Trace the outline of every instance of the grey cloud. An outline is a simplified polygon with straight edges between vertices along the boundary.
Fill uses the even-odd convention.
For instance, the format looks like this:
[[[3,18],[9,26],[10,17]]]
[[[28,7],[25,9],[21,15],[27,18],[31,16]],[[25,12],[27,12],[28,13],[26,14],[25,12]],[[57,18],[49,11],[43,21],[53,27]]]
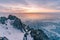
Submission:
[[[49,8],[53,9],[60,10],[60,0],[0,0],[0,4],[6,4],[4,3],[9,4],[13,4],[11,3],[20,4],[29,5],[29,3],[34,4],[40,6],[47,8]]]
[[[25,0],[0,0],[0,3],[3,4],[7,4],[16,3],[17,4],[18,3],[23,4],[27,4]]]
[[[60,0],[30,0],[31,3],[36,4],[39,6],[44,6],[42,7],[53,9],[60,10]]]

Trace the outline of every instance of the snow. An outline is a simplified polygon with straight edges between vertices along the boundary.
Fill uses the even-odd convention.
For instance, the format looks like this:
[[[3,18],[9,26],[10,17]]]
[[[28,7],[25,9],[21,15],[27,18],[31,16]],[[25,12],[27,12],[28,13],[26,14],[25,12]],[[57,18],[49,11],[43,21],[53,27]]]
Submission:
[[[11,25],[11,23],[13,20],[10,20],[9,19],[5,22],[5,24],[0,24],[0,37],[5,37],[8,38],[9,40],[23,40],[24,36],[25,33],[24,33],[17,29],[16,29]],[[33,38],[31,36],[29,31],[29,35],[27,35],[27,40],[33,40]],[[7,24],[7,25],[6,24]]]
[[[14,27],[10,24],[10,20],[6,21],[6,23],[7,25],[4,24],[0,24],[0,37],[6,37],[10,40],[23,40],[24,35],[25,34],[20,31],[20,30],[13,28]],[[8,27],[8,29],[5,28]]]
[[[13,27],[10,23],[14,21],[12,19],[12,21],[8,19],[6,22],[7,25],[3,24],[0,24],[0,37],[5,37],[9,39],[10,40],[23,40],[24,36],[25,33],[21,32],[20,30],[13,28]],[[51,35],[51,33],[58,36],[59,38],[60,36],[60,34],[54,31],[52,31],[52,29],[56,29],[58,26],[54,25],[49,25],[45,27],[43,27],[41,28],[46,30],[44,31],[48,31]],[[33,39],[30,34],[28,35],[27,36],[27,40],[33,40]],[[53,19],[52,21],[48,21],[48,22],[59,23],[60,23],[60,20],[56,20],[54,21]],[[9,14],[0,14],[0,16],[3,16],[8,17]],[[46,32],[45,32],[48,36],[52,36],[47,34],[49,33]],[[47,22],[46,20],[45,22]],[[43,22],[44,22],[44,21],[43,20]],[[8,28],[8,29],[7,30],[7,28]],[[59,26],[59,27],[60,27],[60,26]]]
[[[33,39],[30,34],[27,36],[27,40],[33,40]]]

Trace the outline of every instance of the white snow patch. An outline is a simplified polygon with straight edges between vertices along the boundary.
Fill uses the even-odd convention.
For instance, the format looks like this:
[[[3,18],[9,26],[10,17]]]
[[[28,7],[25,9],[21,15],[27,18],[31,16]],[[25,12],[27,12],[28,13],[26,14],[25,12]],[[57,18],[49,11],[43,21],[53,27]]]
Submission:
[[[14,26],[10,25],[10,20],[9,20],[5,23],[8,25],[3,24],[5,25],[1,24],[0,25],[0,37],[6,37],[10,40],[23,40],[24,35],[25,34],[21,32],[21,31],[14,28],[12,27]],[[6,29],[7,26],[8,29]]]

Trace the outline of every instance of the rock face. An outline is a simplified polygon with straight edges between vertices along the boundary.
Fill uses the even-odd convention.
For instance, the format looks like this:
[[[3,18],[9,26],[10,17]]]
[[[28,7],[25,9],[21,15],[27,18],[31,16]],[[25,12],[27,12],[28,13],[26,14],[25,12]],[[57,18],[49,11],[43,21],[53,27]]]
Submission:
[[[8,19],[13,20],[17,18],[16,16],[10,15],[9,14]]]
[[[8,19],[5,17],[0,17],[0,23],[5,24],[5,21]]]
[[[9,40],[5,37],[0,37],[0,40]]]
[[[9,14],[8,19],[13,20],[15,21],[12,23],[13,27],[18,29],[22,31],[23,33],[23,29],[25,31],[24,27],[26,26],[26,25],[22,23],[20,19],[15,16],[11,15],[10,16]]]
[[[31,33],[30,33],[34,40],[49,40],[48,36],[41,30],[40,29],[36,30],[32,29],[34,30],[31,30]]]
[[[26,39],[23,40],[28,40],[28,36],[30,33],[31,38],[30,36],[31,40],[33,37],[33,40],[50,40],[46,34],[44,33],[45,32],[40,29],[31,29],[29,34],[29,31],[24,34],[24,38]]]

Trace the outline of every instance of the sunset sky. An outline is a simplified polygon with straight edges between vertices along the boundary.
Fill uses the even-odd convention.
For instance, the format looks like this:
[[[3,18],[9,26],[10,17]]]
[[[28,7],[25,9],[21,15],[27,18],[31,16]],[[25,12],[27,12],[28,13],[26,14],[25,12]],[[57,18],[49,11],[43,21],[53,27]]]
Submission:
[[[42,13],[51,12],[60,12],[60,0],[0,0],[0,12],[4,12],[13,13],[34,13],[39,12],[37,13],[44,12]]]

